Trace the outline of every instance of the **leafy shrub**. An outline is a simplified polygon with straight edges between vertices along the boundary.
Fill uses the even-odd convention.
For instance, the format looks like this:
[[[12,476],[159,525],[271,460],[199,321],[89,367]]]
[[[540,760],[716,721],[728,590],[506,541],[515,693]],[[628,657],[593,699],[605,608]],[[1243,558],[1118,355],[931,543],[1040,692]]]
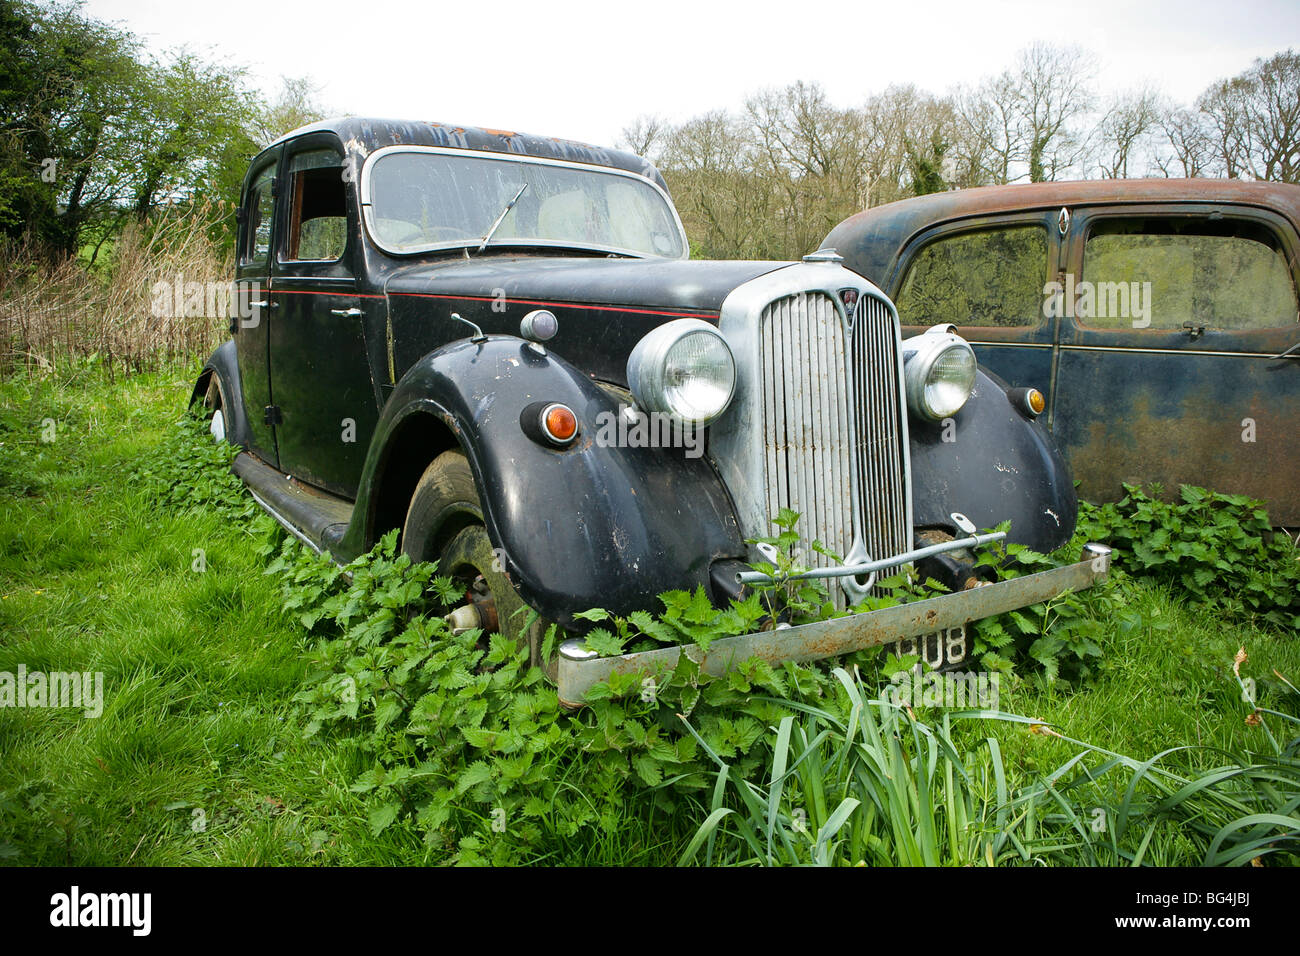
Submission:
[[[215,440],[201,411],[196,408],[187,413],[174,427],[165,440],[143,458],[129,474],[128,480],[144,490],[160,505],[179,511],[202,509],[214,511],[232,520],[245,519],[262,514],[238,477],[229,468],[239,449],[229,443]]]
[[[676,671],[653,686],[632,675],[592,689],[590,706],[568,714],[520,641],[472,630],[458,635],[420,599],[427,592],[433,605],[460,599],[449,579],[437,577],[435,566],[395,554],[395,531],[343,570],[284,536],[267,541],[268,573],[282,576],[286,610],[311,632],[310,672],[299,696],[308,733],[354,749],[362,769],[350,786],[365,798],[374,835],[397,826],[461,862],[524,862],[555,842],[589,843],[598,832],[616,827],[633,805],[676,813],[706,786],[706,767],[693,736],[684,732],[676,713],[692,715],[710,748],[753,769],[763,760],[756,746],[767,723],[791,712],[780,700],[792,694],[815,696],[826,677],[791,663],[779,671],[755,660],[724,679],[712,680],[683,655]],[[666,634],[674,626],[708,639],[688,594],[658,619],[635,617],[648,630]],[[596,613],[622,632],[628,623]],[[747,622],[737,615],[735,627],[747,630]]]
[[[1300,553],[1285,535],[1274,533],[1262,503],[1243,495],[1222,495],[1184,484],[1177,502],[1160,501],[1158,487],[1151,496],[1135,485],[1125,485],[1126,495],[1121,501],[1100,506],[1081,505],[1080,529],[1085,533],[1116,548],[1115,563],[1132,575],[1146,577],[1178,589],[1194,604],[1213,605],[1230,616],[1294,632],[1300,629]]]

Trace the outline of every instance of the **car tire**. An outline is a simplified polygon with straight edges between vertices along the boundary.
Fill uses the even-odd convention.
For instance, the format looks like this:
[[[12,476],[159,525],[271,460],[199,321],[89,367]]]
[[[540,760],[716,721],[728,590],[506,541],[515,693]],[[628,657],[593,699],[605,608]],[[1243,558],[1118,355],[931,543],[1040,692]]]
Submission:
[[[226,418],[224,397],[217,374],[213,372],[209,377],[205,394],[202,403],[204,416],[208,422],[208,430],[216,441],[228,441],[228,422]]]
[[[438,561],[438,575],[451,577],[464,585],[467,605],[476,597],[490,596],[496,619],[496,627],[484,627],[527,640],[532,662],[540,665],[541,638],[546,629],[539,619],[522,635],[519,630],[532,612],[509,581],[486,530],[481,503],[468,461],[461,451],[448,451],[436,458],[425,470],[410,501],[402,533],[402,551],[414,561]]]

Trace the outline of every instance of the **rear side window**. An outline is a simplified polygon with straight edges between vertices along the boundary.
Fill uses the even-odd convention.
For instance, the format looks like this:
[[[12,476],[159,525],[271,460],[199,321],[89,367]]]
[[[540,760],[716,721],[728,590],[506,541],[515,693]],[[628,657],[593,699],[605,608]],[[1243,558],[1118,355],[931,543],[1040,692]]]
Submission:
[[[255,179],[250,187],[247,199],[244,238],[241,253],[241,263],[248,264],[266,261],[270,248],[273,211],[273,166],[267,166]]]
[[[969,232],[941,238],[924,247],[913,259],[895,302],[903,325],[928,325],[949,321],[960,326],[1031,326],[1042,320],[1048,249],[1047,231],[1042,225],[1026,225]]]
[[[1187,323],[1219,330],[1271,329],[1297,325],[1300,318],[1295,286],[1282,246],[1270,230],[1258,223],[1228,220],[1147,218],[1104,221],[1091,232],[1084,247],[1083,277],[1097,298],[1093,308],[1080,312],[1080,323],[1097,328],[1128,328],[1133,324],[1123,309],[1101,308],[1102,303],[1138,295],[1144,302],[1150,329],[1177,329]]]

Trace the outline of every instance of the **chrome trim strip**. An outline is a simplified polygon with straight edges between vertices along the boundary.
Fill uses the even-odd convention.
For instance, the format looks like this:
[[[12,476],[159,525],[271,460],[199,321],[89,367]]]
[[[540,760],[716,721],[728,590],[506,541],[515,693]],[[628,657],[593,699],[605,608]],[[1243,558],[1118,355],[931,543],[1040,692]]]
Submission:
[[[1059,347],[1063,350],[1078,351],[1125,352],[1147,354],[1165,354],[1187,356],[1234,357],[1274,360],[1282,357],[1267,353],[1259,353],[1235,351],[1214,351],[1208,350],[1133,348],[1118,346],[1095,346],[1063,344]],[[1300,355],[1284,356],[1288,359],[1300,359]]]
[[[1007,532],[992,532],[984,535],[974,535],[960,539],[938,543],[865,563],[821,568],[783,577],[775,577],[764,572],[755,570],[736,573],[736,581],[742,584],[768,584],[794,580],[817,579],[865,575],[916,561],[934,555],[964,548],[979,546],[1004,539]]]
[[[362,217],[372,242],[383,251],[396,256],[406,256],[432,252],[476,247],[482,238],[435,243],[415,248],[395,249],[380,242],[373,221],[373,207],[370,200],[373,165],[382,157],[396,153],[426,153],[532,165],[551,166],[627,178],[650,185],[664,201],[676,224],[683,252],[675,259],[689,259],[689,241],[679,215],[667,192],[651,179],[633,172],[612,167],[522,155],[456,148],[398,144],[379,149],[368,155],[361,169],[360,186]],[[521,246],[555,248],[579,248],[627,255],[639,258],[670,258],[652,256],[641,250],[623,249],[571,241],[530,239],[516,244]]]
[[[973,346],[996,347],[1006,347],[1029,348],[1051,349],[1054,347],[1052,343],[1030,343],[991,341],[983,341],[967,339],[967,343]]]
[[[273,518],[296,538],[318,554],[322,553],[322,549],[262,498],[249,486],[248,491],[257,503]]]
[[[1259,358],[1263,359],[1300,358],[1300,355],[1277,355],[1266,353],[1194,349],[1162,349],[1120,346],[1100,346],[1069,344],[1060,344],[1061,350],[1082,351],[1110,351],[1152,354],[1192,355],[1226,357]],[[1014,342],[967,340],[970,345],[984,347],[1027,348],[1050,349],[1056,347],[1051,343],[1028,343]]]

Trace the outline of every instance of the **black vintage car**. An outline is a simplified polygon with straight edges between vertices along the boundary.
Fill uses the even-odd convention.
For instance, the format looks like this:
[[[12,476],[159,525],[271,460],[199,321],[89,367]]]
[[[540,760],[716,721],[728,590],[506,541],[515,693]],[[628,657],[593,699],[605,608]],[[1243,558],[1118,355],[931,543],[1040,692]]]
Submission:
[[[719,606],[763,575],[748,568],[782,507],[801,513],[800,531],[833,554],[807,549],[809,573],[828,578],[841,607],[859,604],[881,569],[916,560],[958,590],[973,582],[968,551],[997,537],[973,533],[1010,518],[1010,538],[1047,550],[1069,539],[1077,513],[1072,481],[1037,416],[1033,389],[1010,390],[977,368],[972,348],[943,325],[903,342],[894,305],[829,252],[799,262],[695,262],[659,172],[638,156],[549,138],[421,122],[344,119],[302,128],[265,149],[250,166],[241,201],[236,284],[250,308],[206,365],[193,394],[211,410],[213,433],[243,447],[234,465],[262,506],[307,543],[346,562],[396,528],[404,551],[466,581],[466,604],[452,615],[454,626],[496,629],[526,603],[544,620],[572,626],[574,613],[597,605],[616,613],[657,608],[659,592],[703,586]],[[963,626],[967,621],[1090,583],[1105,568],[1091,555],[1066,577],[1035,576],[962,593],[871,632],[838,630],[842,643],[796,648],[801,628],[782,629],[775,643],[715,647],[713,668],[741,654],[804,658]],[[571,701],[612,666],[636,667],[636,660],[594,661],[571,641],[560,659],[561,694]]]
[[[940,193],[884,205],[858,214],[836,227],[822,243],[845,255],[845,264],[881,286],[896,303],[906,332],[949,321],[974,346],[979,362],[1014,385],[1038,385],[1046,394],[1045,420],[1079,481],[1081,495],[1088,500],[1117,500],[1125,483],[1159,482],[1171,494],[1183,483],[1261,498],[1278,524],[1300,526],[1300,296],[1300,186],[1262,182],[1162,179],[1019,184]]]

